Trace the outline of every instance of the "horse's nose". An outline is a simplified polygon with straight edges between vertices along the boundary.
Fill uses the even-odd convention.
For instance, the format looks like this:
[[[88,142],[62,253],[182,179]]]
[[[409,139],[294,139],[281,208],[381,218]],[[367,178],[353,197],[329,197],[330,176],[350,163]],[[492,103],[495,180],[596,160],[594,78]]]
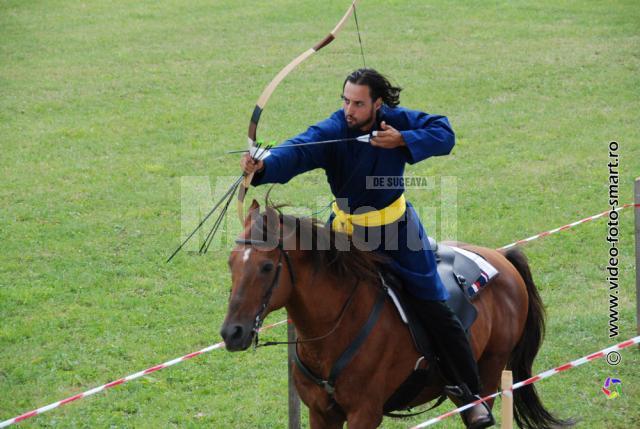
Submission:
[[[240,350],[241,348],[241,343],[244,336],[244,329],[242,325],[238,324],[225,324],[221,329],[220,333],[225,343],[227,349],[231,351]]]

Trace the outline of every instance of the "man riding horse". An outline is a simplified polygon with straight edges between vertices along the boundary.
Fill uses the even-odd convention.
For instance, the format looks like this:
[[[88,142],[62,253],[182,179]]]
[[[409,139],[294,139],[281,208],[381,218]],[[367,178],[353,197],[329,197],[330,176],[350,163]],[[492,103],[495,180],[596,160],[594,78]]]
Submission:
[[[251,184],[285,183],[298,174],[318,168],[324,169],[335,200],[332,205],[331,228],[358,237],[367,237],[366,242],[375,244],[369,250],[380,251],[389,257],[389,268],[401,279],[406,290],[414,297],[413,304],[422,323],[429,333],[441,358],[445,378],[460,387],[463,402],[467,403],[477,399],[480,391],[478,368],[466,334],[459,320],[446,303],[448,294],[437,273],[435,256],[429,244],[427,235],[413,206],[405,199],[402,181],[394,181],[394,187],[372,186],[372,178],[403,177],[405,163],[413,164],[433,156],[448,155],[455,143],[455,135],[446,117],[407,109],[399,105],[400,87],[393,86],[388,79],[373,69],[363,68],[352,72],[344,81],[342,94],[343,106],[329,117],[284,143],[262,160],[257,160],[246,154],[241,160],[241,166],[247,174],[254,174]],[[463,417],[467,427],[476,429],[492,426],[495,422],[488,407],[480,403],[466,411]],[[364,134],[369,134],[369,144],[355,139]],[[330,144],[307,144],[326,140],[341,140]]]

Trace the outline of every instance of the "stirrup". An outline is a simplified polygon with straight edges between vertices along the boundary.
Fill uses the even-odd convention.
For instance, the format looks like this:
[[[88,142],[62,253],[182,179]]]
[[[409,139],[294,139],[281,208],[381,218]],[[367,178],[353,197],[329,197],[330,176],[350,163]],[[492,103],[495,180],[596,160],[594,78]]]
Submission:
[[[495,425],[495,420],[488,405],[484,400],[480,403],[462,412],[461,416],[465,425],[469,429],[482,429],[490,427]],[[482,406],[487,410],[487,414],[483,416],[478,419],[473,423],[468,423],[468,413],[473,409],[478,406]],[[481,399],[479,395],[475,395],[475,399]]]
[[[489,427],[495,425],[495,420],[488,404],[484,400],[481,403],[477,404],[461,413],[462,420],[468,429],[480,429]],[[460,385],[452,385],[444,386],[444,390],[446,394],[456,397],[466,404],[473,402],[482,398],[478,395],[473,395],[465,383],[461,383]],[[479,405],[483,406],[487,412],[486,416],[473,424],[470,425],[468,421],[468,414],[471,410]]]

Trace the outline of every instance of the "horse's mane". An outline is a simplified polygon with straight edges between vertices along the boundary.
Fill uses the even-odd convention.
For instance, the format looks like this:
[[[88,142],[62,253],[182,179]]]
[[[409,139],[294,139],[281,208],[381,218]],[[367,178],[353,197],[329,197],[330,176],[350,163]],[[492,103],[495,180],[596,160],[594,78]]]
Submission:
[[[347,278],[378,282],[378,272],[381,265],[387,263],[388,257],[379,252],[361,250],[354,243],[350,235],[335,231],[325,226],[323,222],[313,217],[298,217],[291,215],[283,214],[281,209],[287,205],[275,205],[267,201],[266,209],[254,221],[251,228],[252,237],[262,237],[267,240],[271,239],[282,240],[286,248],[300,250],[311,261],[316,272],[321,270],[325,273],[342,279]],[[277,219],[278,223],[273,222]]]

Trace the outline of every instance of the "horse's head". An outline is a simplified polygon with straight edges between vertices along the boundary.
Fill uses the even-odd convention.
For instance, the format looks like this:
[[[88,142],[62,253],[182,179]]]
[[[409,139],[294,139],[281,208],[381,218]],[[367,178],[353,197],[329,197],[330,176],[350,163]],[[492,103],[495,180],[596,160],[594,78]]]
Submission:
[[[265,318],[269,313],[284,306],[288,299],[293,286],[294,279],[290,252],[286,249],[293,248],[286,245],[291,239],[295,239],[295,228],[291,231],[282,224],[280,213],[269,207],[261,214],[259,204],[254,200],[249,211],[249,215],[245,221],[244,230],[236,241],[236,245],[232,251],[228,261],[232,276],[232,288],[226,317],[220,332],[228,350],[233,351],[246,350],[250,345]]]

